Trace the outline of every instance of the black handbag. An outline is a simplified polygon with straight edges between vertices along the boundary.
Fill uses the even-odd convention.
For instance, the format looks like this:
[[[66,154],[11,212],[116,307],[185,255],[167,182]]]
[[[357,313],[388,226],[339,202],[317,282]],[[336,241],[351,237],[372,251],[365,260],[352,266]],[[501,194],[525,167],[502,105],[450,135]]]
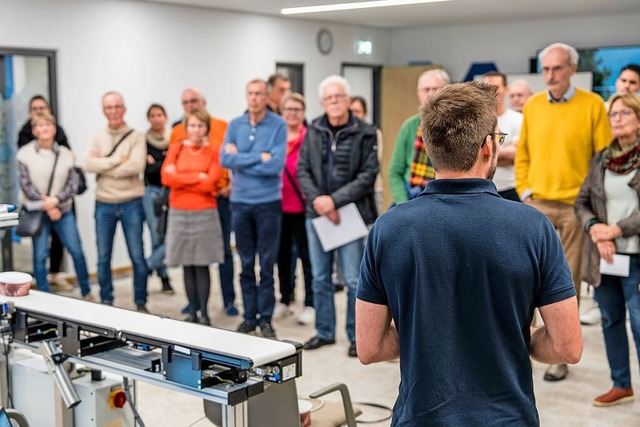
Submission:
[[[31,211],[27,210],[24,206],[21,209],[19,217],[19,222],[15,230],[16,234],[22,237],[37,237],[41,231],[45,213],[41,210]],[[58,161],[59,153],[56,153],[56,155],[47,191],[47,195],[50,194],[56,167]]]
[[[168,209],[169,197],[169,192],[167,188],[163,188],[162,193],[158,195],[153,198],[153,206],[155,216],[160,216],[164,211]]]
[[[77,195],[81,195],[81,194],[85,193],[88,188],[86,180],[86,177],[82,168],[78,166],[75,166],[74,169],[78,175],[79,178],[79,182],[77,191]]]

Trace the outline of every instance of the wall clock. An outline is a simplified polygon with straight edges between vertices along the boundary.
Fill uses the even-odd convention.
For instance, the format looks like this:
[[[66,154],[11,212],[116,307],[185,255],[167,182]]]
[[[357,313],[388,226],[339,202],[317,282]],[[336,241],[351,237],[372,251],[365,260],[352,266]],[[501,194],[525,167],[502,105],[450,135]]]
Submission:
[[[333,37],[329,30],[325,29],[320,29],[317,35],[316,40],[317,46],[319,50],[322,54],[326,55],[330,53],[333,47]]]

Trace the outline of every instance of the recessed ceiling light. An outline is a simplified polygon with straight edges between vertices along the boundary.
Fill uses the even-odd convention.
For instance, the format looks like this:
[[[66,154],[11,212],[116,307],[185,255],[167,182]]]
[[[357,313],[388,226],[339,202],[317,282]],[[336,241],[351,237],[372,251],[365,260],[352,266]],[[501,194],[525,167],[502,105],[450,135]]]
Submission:
[[[345,3],[320,5],[316,6],[294,7],[281,9],[281,14],[287,15],[338,11],[362,9],[370,8],[399,6],[439,2],[452,1],[450,0],[380,0],[376,1],[369,1]]]

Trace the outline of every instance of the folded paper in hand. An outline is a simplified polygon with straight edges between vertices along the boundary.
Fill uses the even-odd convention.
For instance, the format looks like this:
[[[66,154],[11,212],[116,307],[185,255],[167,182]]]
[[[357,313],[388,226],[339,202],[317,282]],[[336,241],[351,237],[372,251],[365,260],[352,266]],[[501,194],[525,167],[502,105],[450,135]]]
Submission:
[[[627,255],[613,254],[613,263],[611,264],[607,263],[604,259],[601,258],[600,263],[600,273],[605,274],[623,277],[629,277],[630,261],[630,257]]]
[[[327,252],[349,243],[367,236],[368,230],[355,204],[351,203],[337,210],[340,217],[340,223],[336,225],[325,216],[318,217],[312,220],[313,225],[324,251]]]

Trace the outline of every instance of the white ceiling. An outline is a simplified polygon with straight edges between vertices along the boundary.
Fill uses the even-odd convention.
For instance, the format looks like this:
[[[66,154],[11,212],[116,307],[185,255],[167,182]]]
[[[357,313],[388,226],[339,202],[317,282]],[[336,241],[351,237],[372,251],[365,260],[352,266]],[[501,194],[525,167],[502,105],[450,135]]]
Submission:
[[[537,18],[556,18],[579,15],[622,14],[632,12],[640,12],[640,0],[454,0],[448,2],[347,11],[288,16],[287,19],[303,19],[386,28],[397,28],[413,26],[482,22],[494,22],[498,26],[506,20],[525,20]],[[281,16],[280,9],[287,7],[305,6],[349,2],[358,2],[363,0],[183,0],[146,0],[144,1],[185,5],[250,13]]]

